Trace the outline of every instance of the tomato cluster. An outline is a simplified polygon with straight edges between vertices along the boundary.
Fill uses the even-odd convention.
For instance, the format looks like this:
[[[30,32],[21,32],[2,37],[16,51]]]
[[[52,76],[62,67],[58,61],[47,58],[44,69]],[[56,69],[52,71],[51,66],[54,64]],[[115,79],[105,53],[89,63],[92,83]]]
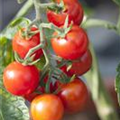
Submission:
[[[68,17],[68,27],[72,26],[70,30],[63,36],[59,35],[57,31],[54,32],[51,41],[51,46],[56,56],[61,58],[61,59],[66,61],[67,63],[59,67],[62,61],[58,61],[57,59],[53,59],[56,63],[56,68],[63,72],[60,75],[59,79],[54,79],[54,81],[51,80],[49,84],[50,88],[49,93],[46,93],[45,87],[49,80],[49,72],[41,79],[42,74],[43,70],[37,69],[40,67],[33,65],[26,65],[17,61],[9,64],[6,68],[3,75],[3,79],[4,85],[7,91],[14,95],[21,96],[23,97],[31,103],[30,112],[31,110],[31,115],[33,120],[61,120],[64,112],[69,113],[75,113],[82,110],[84,108],[88,98],[88,91],[85,83],[77,76],[81,76],[88,71],[91,67],[92,62],[92,58],[91,53],[88,47],[89,43],[88,37],[84,29],[78,26],[81,24],[83,17],[83,10],[81,4],[76,0],[63,0],[65,5],[63,10],[57,13],[51,10],[47,10],[47,17],[49,22],[51,22],[58,27],[62,29],[65,22],[67,15]],[[32,26],[29,32],[37,32],[29,37],[24,35],[26,28],[19,30],[15,35],[12,42],[13,51],[18,55],[21,60],[26,60],[26,55],[30,52],[31,48],[35,47],[41,43],[40,34],[36,26]],[[33,52],[29,59],[34,61],[44,56],[44,48],[41,48]],[[60,79],[61,79],[62,74],[65,74],[69,80],[68,82],[62,83]],[[57,4],[61,0],[56,0]],[[47,48],[47,43],[46,46]]]

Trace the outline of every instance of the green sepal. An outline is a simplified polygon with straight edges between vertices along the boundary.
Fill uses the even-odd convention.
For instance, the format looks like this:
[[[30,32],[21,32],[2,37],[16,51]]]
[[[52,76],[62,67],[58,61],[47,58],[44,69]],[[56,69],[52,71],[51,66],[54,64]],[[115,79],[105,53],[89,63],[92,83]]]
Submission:
[[[57,13],[59,13],[63,10],[64,12],[64,8],[65,6],[63,0],[61,0],[61,1],[58,5],[57,3],[52,6],[49,6],[48,9]]]

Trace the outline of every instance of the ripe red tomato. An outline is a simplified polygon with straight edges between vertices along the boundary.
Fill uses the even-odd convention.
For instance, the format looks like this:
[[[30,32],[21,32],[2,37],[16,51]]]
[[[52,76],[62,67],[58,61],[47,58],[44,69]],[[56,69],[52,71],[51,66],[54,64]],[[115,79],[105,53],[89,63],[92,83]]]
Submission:
[[[89,40],[88,39],[86,32],[81,28],[79,28],[79,26],[74,25],[70,31],[66,34],[65,38],[52,38],[51,41],[52,47],[55,53],[59,56],[65,59],[70,60],[74,60],[79,58],[83,56],[83,54],[87,51],[88,47]],[[58,33],[54,33],[55,35]]]
[[[32,101],[31,106],[31,111],[32,119],[35,120],[61,120],[62,116],[63,116],[64,108],[62,103],[60,99],[58,99],[60,98],[52,94],[43,94],[45,95],[41,95],[37,97]]]
[[[72,66],[70,70],[69,71],[68,70],[69,74],[73,75],[71,74],[82,75],[85,73],[91,68],[92,64],[92,57],[90,51],[89,50],[82,56],[84,57],[81,57],[78,61],[74,61],[72,64]]]
[[[59,93],[58,94],[58,95],[61,99],[63,103],[65,110],[67,113],[74,113],[79,111],[82,110],[87,102],[88,96],[88,91],[86,86],[82,81],[77,78],[75,80],[67,84],[66,84],[63,86],[62,87]]]
[[[47,17],[49,22],[51,22],[57,26],[59,27],[64,25],[65,20],[68,15],[69,19],[69,23],[73,22],[73,24],[78,25],[80,25],[81,21],[82,23],[83,17],[83,9],[80,3],[76,0],[63,0],[65,5],[65,10],[64,10],[59,13],[57,13],[53,11],[48,10],[47,13]],[[60,0],[57,0],[58,4]]]
[[[24,58],[30,49],[38,45],[39,43],[40,45],[40,35],[41,34],[37,33],[31,37],[29,38],[22,37],[22,33],[25,29],[24,27],[23,30],[18,31],[15,35],[12,41],[12,43],[13,51],[17,52],[20,57],[23,58]],[[42,49],[37,50],[34,54],[37,54],[35,56],[35,60],[40,58],[43,54]],[[34,27],[33,28],[32,26],[31,31],[35,31],[38,29]]]
[[[3,76],[3,80],[5,88],[11,93],[15,95],[21,96],[25,96],[24,95],[32,93],[36,88],[38,86],[39,80],[39,75],[40,75],[38,70],[35,66],[31,65],[33,66],[24,66],[20,63],[14,62],[10,64],[9,64],[5,70]]]

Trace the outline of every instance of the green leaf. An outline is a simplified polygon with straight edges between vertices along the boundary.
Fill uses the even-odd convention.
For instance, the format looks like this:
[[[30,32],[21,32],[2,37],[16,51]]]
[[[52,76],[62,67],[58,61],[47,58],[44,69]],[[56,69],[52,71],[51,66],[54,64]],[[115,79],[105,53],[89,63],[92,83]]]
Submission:
[[[120,6],[120,0],[113,0],[116,4]]]
[[[13,96],[5,90],[5,89],[2,82],[2,74],[0,74],[0,120],[30,120],[29,111],[26,105],[25,104],[25,100],[23,98],[19,97]],[[2,73],[2,69],[0,72]],[[1,69],[1,65],[0,67]]]
[[[5,37],[3,36],[1,36],[0,39],[0,65],[2,65],[6,66],[7,65],[11,62],[12,62],[13,58],[12,49],[11,41]]]
[[[115,89],[118,95],[118,100],[120,105],[120,63],[117,68],[117,74],[115,84]]]

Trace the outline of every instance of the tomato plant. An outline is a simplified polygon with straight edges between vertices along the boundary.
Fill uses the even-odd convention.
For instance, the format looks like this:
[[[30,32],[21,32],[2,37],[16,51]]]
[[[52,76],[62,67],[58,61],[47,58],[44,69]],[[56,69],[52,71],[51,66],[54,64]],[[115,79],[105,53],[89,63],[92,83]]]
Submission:
[[[32,101],[31,106],[31,113],[33,120],[61,120],[61,119],[63,115],[64,110],[63,105],[60,99],[58,99],[60,98],[52,94],[43,94],[45,95],[41,95],[37,97]]]
[[[65,110],[67,113],[74,113],[79,111],[83,109],[86,104],[86,103],[88,99],[88,91],[85,84],[79,79],[77,78],[71,82],[67,84],[63,85],[59,93],[58,94],[58,95],[61,99],[63,103]]]
[[[93,48],[91,43],[88,38],[87,32],[85,30],[92,26],[101,26],[108,29],[112,29],[118,33],[119,33],[120,29],[120,24],[119,19],[117,25],[104,20],[94,19],[89,18],[89,16],[86,11],[86,7],[83,12],[82,4],[77,0],[51,0],[51,2],[45,3],[40,0],[28,0],[16,17],[8,26],[8,27],[1,32],[0,37],[0,100],[4,100],[0,103],[0,120],[19,120],[29,120],[30,118],[34,120],[62,120],[65,111],[67,113],[74,113],[82,111],[86,105],[89,96],[87,87],[87,84],[91,93],[91,97],[95,104],[96,108],[101,120],[117,120],[119,119],[109,96],[102,81],[98,67],[96,56]],[[29,10],[34,5],[36,14],[36,18],[32,21],[28,19],[23,17]],[[120,68],[118,65],[118,73],[116,81],[116,88],[118,95],[118,99],[120,94],[119,85],[120,81],[119,80]],[[24,99],[30,101],[30,108],[31,116],[23,103],[21,107],[20,103],[24,102]],[[86,84],[78,77],[82,76],[86,80]],[[42,16],[43,12],[42,8],[46,14],[46,17]],[[26,0],[18,0],[19,4]],[[119,4],[118,0],[114,0],[118,6]],[[18,110],[20,112],[15,112]],[[86,13],[84,16],[84,12]],[[24,24],[28,24],[25,26]]]
[[[27,38],[28,37],[23,36],[25,29],[24,27],[23,29],[19,30],[15,35],[12,41],[12,43],[13,51],[17,52],[20,57],[23,58],[24,58],[30,49],[38,45],[39,43],[40,45],[40,36],[39,32]],[[40,49],[34,52],[35,56],[34,58],[37,59],[41,57],[43,55],[42,50],[43,49]],[[31,28],[31,32],[34,32],[38,30],[37,28],[33,27]]]
[[[35,90],[38,85],[40,72],[38,70],[35,66],[24,66],[21,64],[16,62],[12,62],[14,63],[9,64],[5,70],[3,76],[3,80],[5,88],[11,93],[15,95],[22,96],[27,95],[25,94],[29,94]]]
[[[55,53],[59,56],[65,59],[70,60],[74,60],[79,58],[83,56],[83,54],[87,51],[89,42],[86,32],[81,28],[79,26],[75,26],[75,24],[69,32],[68,32],[64,38],[59,37],[57,38],[52,38],[51,41],[52,47]],[[55,35],[57,34],[55,33],[54,33]]]
[[[50,22],[51,22],[60,27],[61,26],[63,26],[66,18],[68,15],[69,19],[69,23],[73,22],[73,24],[78,25],[80,25],[81,21],[82,23],[83,15],[83,9],[81,5],[78,1],[74,0],[64,0],[64,5],[65,3],[64,9],[58,13],[57,13],[54,11],[48,10],[47,13],[47,17],[49,21]],[[59,2],[60,2],[60,0],[56,1]]]

